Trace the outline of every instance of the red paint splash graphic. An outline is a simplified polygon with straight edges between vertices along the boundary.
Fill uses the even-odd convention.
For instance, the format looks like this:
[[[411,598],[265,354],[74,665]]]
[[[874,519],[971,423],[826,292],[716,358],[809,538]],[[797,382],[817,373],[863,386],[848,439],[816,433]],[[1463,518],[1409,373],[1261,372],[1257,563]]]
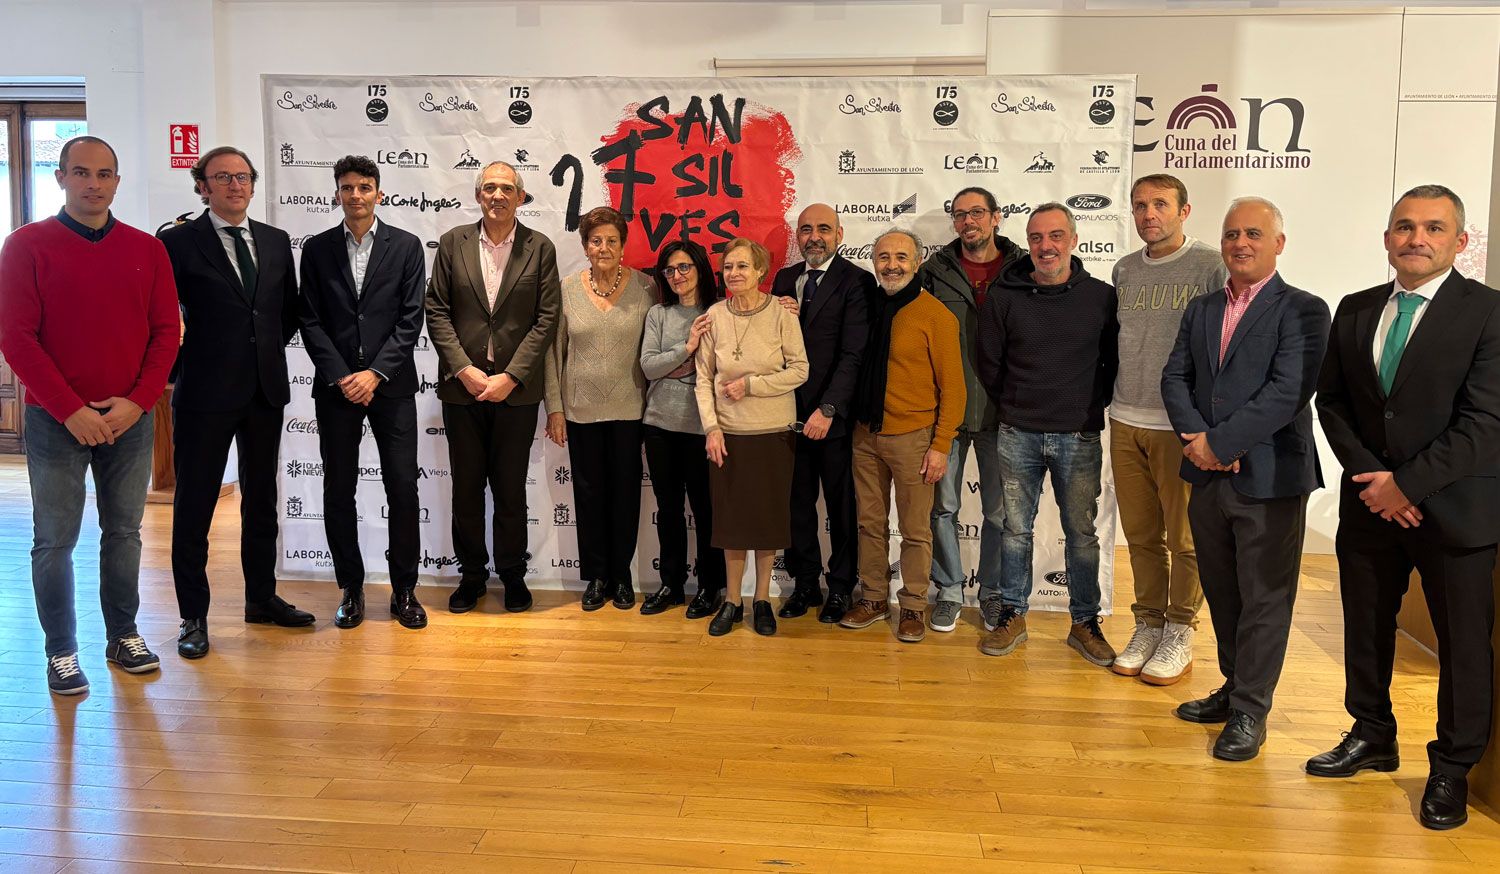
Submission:
[[[691,239],[706,247],[717,270],[726,243],[739,236],[759,242],[770,252],[771,264],[762,286],[768,289],[776,268],[785,262],[793,241],[786,215],[796,201],[795,177],[790,167],[802,158],[790,123],[781,112],[743,99],[714,95],[706,100],[693,95],[682,110],[673,114],[667,96],[628,107],[615,130],[600,139],[607,147],[637,136],[639,146],[604,163],[610,205],[626,213],[630,228],[623,260],[634,269],[654,268],[660,248],[675,239]]]

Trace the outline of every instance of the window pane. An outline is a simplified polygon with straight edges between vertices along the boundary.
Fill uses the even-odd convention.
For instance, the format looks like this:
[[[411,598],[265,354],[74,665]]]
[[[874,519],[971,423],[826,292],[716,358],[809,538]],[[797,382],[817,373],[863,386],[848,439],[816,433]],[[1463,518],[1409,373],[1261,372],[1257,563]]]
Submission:
[[[9,162],[10,149],[9,136],[9,125],[6,118],[0,116],[0,242],[11,230],[11,198],[12,194],[11,169]]]
[[[64,143],[73,137],[88,133],[85,120],[33,120],[27,121],[31,146],[30,160],[32,168],[32,200],[29,213],[25,218],[28,222],[56,214],[63,207],[64,197],[54,175],[59,166],[59,154]]]

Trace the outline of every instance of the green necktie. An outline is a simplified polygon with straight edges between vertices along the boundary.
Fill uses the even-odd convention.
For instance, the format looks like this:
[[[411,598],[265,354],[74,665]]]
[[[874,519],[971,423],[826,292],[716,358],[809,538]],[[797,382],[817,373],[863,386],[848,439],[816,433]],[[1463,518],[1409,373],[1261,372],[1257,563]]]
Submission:
[[[1413,316],[1423,301],[1423,296],[1401,291],[1397,296],[1397,313],[1387,333],[1383,347],[1379,365],[1379,375],[1383,391],[1389,395],[1410,332]]]
[[[231,234],[234,240],[235,253],[242,285],[248,294],[253,296],[256,288],[257,278],[257,269],[248,245],[244,237],[245,229],[240,227],[228,227],[224,229]]]

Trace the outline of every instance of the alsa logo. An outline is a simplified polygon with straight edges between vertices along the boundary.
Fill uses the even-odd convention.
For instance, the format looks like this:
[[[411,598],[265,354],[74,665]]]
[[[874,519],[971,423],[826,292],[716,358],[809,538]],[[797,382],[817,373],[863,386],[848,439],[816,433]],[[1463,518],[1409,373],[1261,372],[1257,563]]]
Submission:
[[[1068,198],[1065,203],[1070,209],[1089,211],[1108,209],[1113,201],[1107,196],[1096,194],[1079,194]]]
[[[1236,109],[1220,97],[1218,83],[1202,84],[1199,94],[1180,101],[1169,113],[1166,122],[1167,133],[1159,139],[1135,144],[1135,152],[1151,152],[1162,146],[1163,166],[1170,169],[1305,169],[1311,166],[1311,149],[1301,145],[1307,109],[1299,99],[1283,97],[1268,100],[1256,97],[1239,98],[1245,105],[1237,116]],[[1286,131],[1285,142],[1266,139],[1266,115],[1274,109],[1277,122],[1273,128]],[[1154,110],[1155,97],[1137,96],[1136,103],[1147,110]],[[1137,113],[1137,129],[1155,124],[1156,118]],[[1220,132],[1209,135],[1184,133],[1190,129]]]
[[[1078,247],[1078,252],[1086,254],[1112,254],[1116,251],[1114,242],[1082,241]]]

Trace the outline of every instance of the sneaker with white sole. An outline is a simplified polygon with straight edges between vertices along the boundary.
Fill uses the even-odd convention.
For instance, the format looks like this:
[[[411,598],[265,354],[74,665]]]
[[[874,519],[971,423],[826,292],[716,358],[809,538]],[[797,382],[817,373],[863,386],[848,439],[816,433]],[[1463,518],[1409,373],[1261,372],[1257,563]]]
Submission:
[[[950,632],[954,630],[962,608],[962,604],[957,602],[938,601],[932,608],[929,619],[929,625],[933,631],[942,632]]]
[[[158,670],[160,666],[159,657],[150,650],[142,637],[138,634],[132,634],[110,642],[106,649],[106,661],[115,664],[128,673],[137,674]]]
[[[1156,652],[1163,637],[1163,628],[1153,627],[1138,618],[1133,635],[1124,650],[1118,656],[1110,668],[1114,673],[1124,676],[1134,677],[1140,674],[1143,668],[1151,659]]]
[[[1140,670],[1140,680],[1152,685],[1164,686],[1173,684],[1191,671],[1193,659],[1192,650],[1194,630],[1191,626],[1168,622],[1163,632],[1160,644],[1152,657]]]
[[[89,684],[81,669],[76,652],[47,658],[47,680],[50,691],[60,695],[76,695],[88,691]]]
[[[981,599],[979,606],[984,627],[987,632],[993,632],[999,627],[1004,607],[1001,596],[993,596],[988,598]]]

